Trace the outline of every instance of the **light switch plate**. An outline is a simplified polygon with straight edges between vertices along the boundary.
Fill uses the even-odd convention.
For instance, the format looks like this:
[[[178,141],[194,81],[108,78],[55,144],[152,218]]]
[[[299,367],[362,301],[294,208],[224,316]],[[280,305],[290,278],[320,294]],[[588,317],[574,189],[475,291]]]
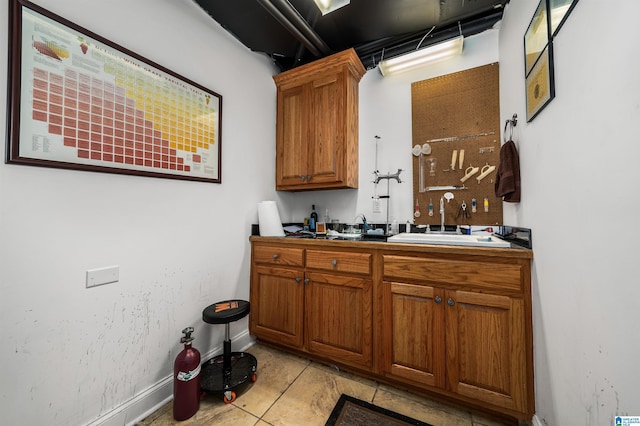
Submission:
[[[86,288],[89,288],[119,281],[119,265],[89,270],[86,273]]]

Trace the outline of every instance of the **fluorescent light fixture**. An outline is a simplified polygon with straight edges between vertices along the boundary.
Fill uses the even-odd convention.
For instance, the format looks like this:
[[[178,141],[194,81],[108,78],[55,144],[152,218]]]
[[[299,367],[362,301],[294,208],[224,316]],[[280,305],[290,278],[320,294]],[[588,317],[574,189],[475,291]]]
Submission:
[[[350,0],[314,0],[314,1],[322,13],[323,16],[340,8],[350,4]]]
[[[432,62],[450,58],[461,55],[463,48],[463,41],[464,37],[461,36],[421,49],[399,56],[379,62],[379,68],[382,75],[386,76],[415,69]]]

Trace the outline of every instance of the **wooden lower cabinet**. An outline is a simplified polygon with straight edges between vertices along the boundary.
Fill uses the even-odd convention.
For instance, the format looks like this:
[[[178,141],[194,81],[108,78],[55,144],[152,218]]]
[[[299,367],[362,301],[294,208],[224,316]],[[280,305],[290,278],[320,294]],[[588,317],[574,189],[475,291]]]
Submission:
[[[386,377],[397,379],[416,387],[438,392],[448,396],[453,395],[487,408],[501,411],[520,418],[530,419],[533,414],[533,390],[532,343],[529,261],[482,257],[408,255],[391,253],[383,255],[382,317],[379,323],[382,329],[381,357],[380,368]]]
[[[441,305],[443,292],[433,287],[386,281],[382,283],[382,338],[382,366],[384,374],[419,386],[426,385],[440,387],[445,387],[445,338],[444,317]]]
[[[308,352],[338,360],[343,363],[359,367],[370,367],[372,363],[372,280],[356,277],[318,273],[308,273],[309,283],[305,290],[305,314],[306,322],[305,341]]]
[[[302,264],[301,258],[295,250],[274,246],[253,246],[253,255],[250,300],[251,304],[250,327],[251,334],[266,341],[286,346],[328,359],[337,359],[339,363],[365,369],[371,368],[373,351],[372,284],[370,277],[370,254],[310,250],[306,253],[309,257],[307,268],[283,267],[279,265]],[[343,269],[349,269],[350,264],[357,272],[345,273]],[[329,270],[335,273],[325,273],[320,270]]]
[[[526,410],[526,374],[523,309],[522,300],[502,296],[462,291],[449,291],[436,287],[406,283],[384,281],[383,286],[383,316],[389,320],[383,321],[383,371],[386,376],[399,379],[416,386],[441,389],[482,402],[520,412]]]
[[[258,338],[345,367],[351,366],[369,377],[461,403],[471,408],[530,421],[535,410],[533,386],[533,359],[530,282],[530,254],[506,249],[490,255],[492,249],[412,248],[382,243],[336,245],[326,242],[285,242],[264,244],[261,238],[252,237],[252,256],[250,333]]]
[[[447,389],[460,395],[519,412],[526,412],[527,407],[526,392],[526,367],[523,299],[505,296],[461,291],[446,291],[445,296],[447,302],[444,306],[446,333],[446,361]]]
[[[250,296],[251,309],[250,318],[250,330],[252,334],[259,338],[295,348],[301,348],[303,344],[303,323],[304,289],[303,279],[305,271],[298,269],[290,269],[262,266],[255,266],[252,271],[252,278]]]

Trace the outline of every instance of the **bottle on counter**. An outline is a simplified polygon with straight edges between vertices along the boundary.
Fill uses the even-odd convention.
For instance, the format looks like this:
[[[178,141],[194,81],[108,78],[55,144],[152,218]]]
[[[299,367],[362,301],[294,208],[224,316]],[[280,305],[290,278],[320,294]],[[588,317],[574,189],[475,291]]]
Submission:
[[[316,232],[316,225],[318,218],[318,217],[317,213],[315,209],[315,205],[312,205],[312,209],[309,220],[309,228],[310,232]]]
[[[330,214],[329,213],[329,209],[327,208],[325,209],[325,213],[323,219],[323,220],[326,224],[330,224],[331,222]]]

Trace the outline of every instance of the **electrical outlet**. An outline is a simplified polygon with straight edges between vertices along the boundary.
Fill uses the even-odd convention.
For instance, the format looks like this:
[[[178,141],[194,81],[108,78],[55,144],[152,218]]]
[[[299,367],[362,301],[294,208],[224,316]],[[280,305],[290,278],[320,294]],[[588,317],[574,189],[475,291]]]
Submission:
[[[119,265],[118,265],[108,267],[95,269],[86,271],[86,288],[89,288],[119,281]]]
[[[380,205],[380,198],[376,196],[374,197],[373,198],[373,213],[379,213],[381,212]]]

